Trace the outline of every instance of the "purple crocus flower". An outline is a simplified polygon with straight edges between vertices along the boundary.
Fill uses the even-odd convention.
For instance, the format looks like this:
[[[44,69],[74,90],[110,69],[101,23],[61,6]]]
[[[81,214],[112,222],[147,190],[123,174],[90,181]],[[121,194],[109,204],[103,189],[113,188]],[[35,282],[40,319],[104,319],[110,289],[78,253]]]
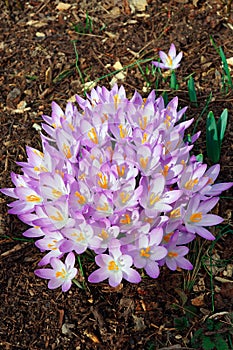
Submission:
[[[211,226],[219,224],[224,220],[217,215],[211,214],[207,214],[217,203],[219,199],[218,196],[205,201],[200,202],[200,196],[201,195],[197,194],[192,197],[185,212],[182,207],[181,210],[184,214],[182,214],[184,223],[186,228],[188,232],[195,233],[199,234],[202,237],[209,240],[214,240],[215,238],[212,233],[202,226]]]
[[[70,288],[71,280],[77,271],[74,267],[74,254],[82,254],[88,249],[97,254],[95,260],[99,268],[90,275],[89,281],[95,283],[108,279],[111,286],[115,287],[124,279],[133,283],[140,282],[140,275],[134,268],[143,268],[153,279],[159,276],[159,265],[166,263],[172,271],[178,267],[190,269],[192,265],[183,257],[189,251],[184,245],[195,239],[197,234],[209,240],[215,237],[204,227],[219,224],[223,219],[218,216],[208,213],[219,200],[218,196],[222,191],[231,187],[232,183],[214,183],[219,173],[220,165],[215,165],[208,170],[206,165],[197,161],[195,155],[190,156],[190,152],[199,133],[193,136],[189,142],[184,142],[185,132],[194,120],[180,121],[187,108],[178,109],[178,97],[174,97],[166,106],[162,96],[156,98],[154,90],[145,99],[136,91],[131,99],[127,99],[125,89],[114,85],[111,91],[102,86],[92,90],[85,100],[77,95],[78,108],[68,101],[64,111],[53,101],[52,106],[52,116],[42,116],[46,124],[42,125],[46,135],[41,135],[42,143],[42,151],[27,147],[27,161],[17,163],[22,169],[22,175],[10,174],[15,188],[5,188],[0,191],[15,200],[9,204],[9,213],[18,215],[21,220],[31,227],[23,235],[37,238],[36,246],[45,254],[38,265],[51,264],[52,269],[42,269],[35,271],[38,276],[49,279],[49,289],[62,285],[64,292]],[[173,43],[168,53],[160,52],[161,63],[153,62],[155,66],[172,70],[177,68],[182,57],[182,53],[177,54]],[[65,263],[60,260],[68,253]]]
[[[160,260],[166,256],[167,252],[166,248],[159,246],[163,236],[163,232],[162,228],[157,228],[153,230],[147,235],[141,235],[135,245],[135,248],[129,249],[129,253],[133,258],[134,263],[135,267],[140,268],[144,268],[148,275],[153,278],[157,278],[160,272],[157,260]]]
[[[157,67],[164,69],[168,69],[173,70],[179,67],[180,66],[180,62],[183,56],[183,54],[181,51],[177,56],[176,53],[176,48],[174,44],[172,43],[169,50],[168,54],[167,54],[163,51],[159,51],[159,55],[162,62],[162,63],[154,61],[151,63]]]
[[[71,286],[72,282],[71,282],[74,277],[76,276],[77,272],[77,268],[74,267],[75,261],[75,257],[74,253],[70,252],[67,256],[64,263],[59,259],[55,257],[51,258],[50,263],[52,267],[52,269],[41,269],[35,270],[36,277],[37,276],[45,279],[49,279],[48,286],[49,289],[55,289],[61,286],[62,286],[62,291],[65,292],[69,290]]]
[[[122,254],[120,247],[120,242],[116,239],[112,239],[109,245],[109,255],[105,254],[96,255],[95,260],[96,264],[101,267],[99,269],[94,271],[88,278],[88,281],[92,283],[97,283],[109,278],[109,284],[113,287],[117,287],[121,282],[123,278],[132,283],[139,283],[141,280],[140,274],[135,270],[131,268],[132,264],[133,264],[133,260],[131,256],[126,254]]]
[[[172,234],[170,239],[168,243],[165,246],[167,250],[167,254],[165,258],[160,261],[160,265],[161,265],[165,262],[168,268],[173,271],[177,269],[177,267],[179,267],[183,269],[191,270],[194,266],[185,258],[184,257],[189,251],[188,247],[182,246],[177,246],[178,241],[179,237],[179,233],[177,230],[176,232]]]

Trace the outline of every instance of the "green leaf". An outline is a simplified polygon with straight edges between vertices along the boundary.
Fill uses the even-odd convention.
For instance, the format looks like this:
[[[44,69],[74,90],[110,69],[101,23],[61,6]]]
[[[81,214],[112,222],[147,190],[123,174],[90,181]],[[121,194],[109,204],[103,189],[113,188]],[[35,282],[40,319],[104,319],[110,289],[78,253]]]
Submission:
[[[202,163],[203,161],[203,154],[201,153],[197,155],[196,154],[196,159],[197,161]]]
[[[215,343],[212,341],[210,337],[204,336],[202,339],[202,345],[204,350],[211,350],[215,348]]]
[[[175,71],[172,71],[171,73],[170,84],[170,88],[176,90],[179,88],[179,87],[176,77]]]
[[[219,334],[217,334],[214,338],[215,346],[217,350],[229,350],[228,344],[227,343],[223,337]]]
[[[220,145],[220,148],[222,143],[222,142],[224,138],[226,128],[228,119],[228,110],[226,109],[225,108],[221,115],[219,119],[218,120],[217,125],[218,137]]]
[[[210,160],[214,163],[218,163],[220,158],[220,143],[219,143],[217,127],[214,115],[212,111],[210,111],[207,117],[206,128],[206,138],[207,154]]]
[[[174,327],[178,330],[182,330],[186,329],[189,325],[189,323],[187,317],[184,316],[179,318],[174,318]]]

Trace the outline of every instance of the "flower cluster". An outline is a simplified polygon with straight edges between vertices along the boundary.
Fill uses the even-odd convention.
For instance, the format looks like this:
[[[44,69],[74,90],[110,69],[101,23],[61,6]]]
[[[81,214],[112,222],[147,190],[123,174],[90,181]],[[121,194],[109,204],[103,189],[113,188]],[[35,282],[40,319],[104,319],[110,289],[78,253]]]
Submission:
[[[130,100],[126,98],[125,89],[116,85],[110,91],[103,87],[94,88],[86,100],[76,95],[78,107],[69,102],[64,111],[53,101],[51,116],[43,116],[46,135],[42,135],[42,152],[27,146],[27,162],[19,162],[24,175],[11,174],[15,187],[2,189],[3,193],[14,198],[9,213],[18,215],[21,220],[30,226],[23,236],[37,238],[36,245],[45,254],[38,265],[42,267],[49,264],[53,267],[35,270],[36,275],[50,280],[48,286],[52,289],[61,286],[63,291],[68,291],[77,272],[75,266],[75,254],[82,254],[88,249],[95,253],[95,261],[99,268],[88,277],[89,282],[96,283],[108,279],[111,286],[116,287],[123,279],[136,284],[141,278],[138,269],[143,269],[152,278],[158,278],[161,266],[166,265],[170,270],[183,269],[192,269],[192,264],[184,257],[189,250],[186,244],[192,241],[197,235],[213,241],[214,237],[206,227],[221,223],[223,219],[219,216],[207,213],[217,204],[221,192],[231,187],[231,183],[213,184],[219,173],[219,165],[215,165],[207,170],[207,165],[199,162],[190,152],[199,133],[195,134],[188,143],[184,141],[184,132],[194,120],[182,121],[186,108],[178,110],[178,97],[173,98],[166,107],[162,97],[156,98],[153,90],[145,100],[137,91]],[[66,256],[64,264],[61,259]]]

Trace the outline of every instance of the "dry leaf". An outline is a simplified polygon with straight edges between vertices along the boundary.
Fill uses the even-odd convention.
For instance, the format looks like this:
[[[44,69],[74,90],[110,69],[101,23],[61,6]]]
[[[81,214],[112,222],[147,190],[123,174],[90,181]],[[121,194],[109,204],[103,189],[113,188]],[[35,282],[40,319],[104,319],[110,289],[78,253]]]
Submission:
[[[45,81],[46,85],[50,86],[51,85],[52,77],[52,71],[51,67],[48,67],[48,68],[45,73]]]
[[[204,294],[202,294],[197,297],[191,300],[191,304],[194,306],[198,306],[197,307],[205,305],[204,298]]]

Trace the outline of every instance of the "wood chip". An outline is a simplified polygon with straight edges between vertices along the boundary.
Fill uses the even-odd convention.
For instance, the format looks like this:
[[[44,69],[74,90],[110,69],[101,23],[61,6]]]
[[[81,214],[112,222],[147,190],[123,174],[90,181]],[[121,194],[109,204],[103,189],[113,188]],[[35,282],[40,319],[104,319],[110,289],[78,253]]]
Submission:
[[[57,6],[56,7],[57,10],[62,11],[68,10],[71,6],[71,4],[63,3],[64,2],[59,2]]]

